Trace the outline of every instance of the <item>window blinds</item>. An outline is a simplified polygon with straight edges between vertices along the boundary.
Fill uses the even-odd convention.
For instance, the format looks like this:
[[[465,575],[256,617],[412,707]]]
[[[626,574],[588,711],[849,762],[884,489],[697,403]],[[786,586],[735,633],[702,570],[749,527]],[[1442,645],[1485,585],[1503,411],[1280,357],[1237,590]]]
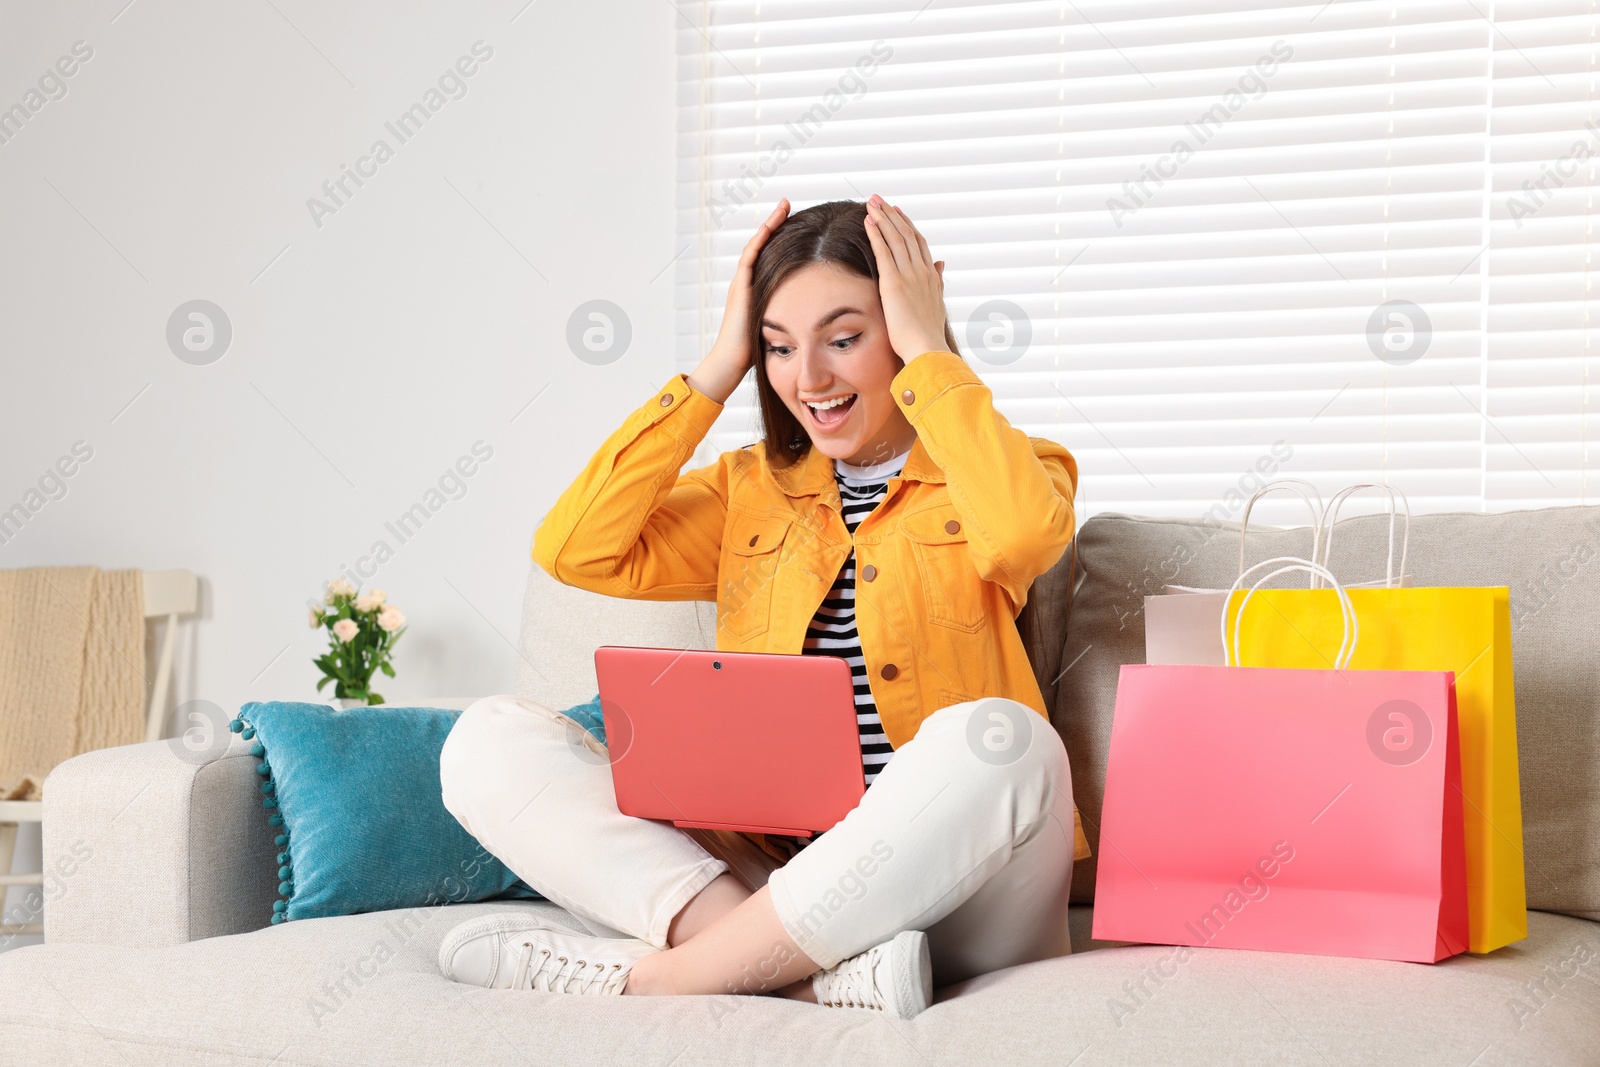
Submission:
[[[677,366],[691,372],[715,339],[732,270],[753,229],[781,195],[796,207],[879,192],[912,216],[945,266],[947,307],[962,349],[1013,426],[1066,444],[1080,462],[1079,517],[1102,511],[1236,518],[1259,479],[1294,475],[1328,489],[1381,478],[1402,487],[1415,511],[1480,510],[1585,502],[1590,374],[1589,248],[1594,164],[1561,159],[1594,130],[1595,4],[1566,0],[1196,4],[1139,0],[1014,3],[706,0],[678,5],[679,132]],[[695,464],[760,437],[752,374],[731,398]],[[1263,522],[1303,523],[1303,505],[1275,494],[1252,513]],[[1533,214],[1509,206],[1549,166],[1564,184],[1545,183]]]
[[[1492,504],[1517,507],[1590,502],[1600,485],[1589,465],[1600,412],[1593,334],[1595,195],[1595,156],[1600,153],[1600,114],[1595,107],[1596,33],[1600,21],[1591,2],[1523,2],[1498,4],[1493,59],[1490,159],[1490,233],[1485,260],[1486,361],[1484,382],[1473,398],[1483,400],[1488,417],[1484,442],[1484,494]]]

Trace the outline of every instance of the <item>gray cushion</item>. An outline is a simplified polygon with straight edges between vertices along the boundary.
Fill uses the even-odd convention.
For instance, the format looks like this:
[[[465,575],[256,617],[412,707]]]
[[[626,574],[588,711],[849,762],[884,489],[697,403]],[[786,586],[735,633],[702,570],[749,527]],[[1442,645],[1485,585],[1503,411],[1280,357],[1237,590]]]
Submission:
[[[1600,920],[1600,670],[1600,547],[1600,506],[1560,507],[1493,514],[1439,513],[1414,517],[1406,569],[1418,586],[1508,586],[1511,593],[1514,671],[1528,907]],[[1075,798],[1096,856],[1118,667],[1144,661],[1143,596],[1159,593],[1165,583],[1225,589],[1238,575],[1239,524],[1101,513],[1085,521],[1077,536],[1081,580],[1062,662],[1067,668],[1058,690],[1056,723],[1070,752]],[[1369,514],[1337,522],[1333,556],[1334,573],[1344,582],[1383,579],[1388,518]],[[1311,550],[1307,527],[1279,530],[1252,526],[1247,535],[1247,564],[1278,555],[1305,555]],[[1096,858],[1075,865],[1072,901],[1092,901]],[[1292,585],[1298,575],[1273,582]]]
[[[560,710],[591,700],[598,691],[593,655],[596,648],[606,644],[698,649],[715,649],[716,604],[710,602],[629,600],[595,593],[562,584],[531,560],[525,589],[521,635],[514,693]]]
[[[1433,966],[1224,949],[1201,949],[1180,964],[1166,947],[1088,944],[1089,908],[1073,908],[1075,954],[989,974],[937,991],[935,1005],[909,1022],[772,998],[734,996],[609,998],[468,989],[440,977],[434,960],[442,935],[459,921],[488,912],[522,908],[576,929],[570,915],[546,903],[465,905],[309,920],[172,947],[142,949],[70,944],[21,948],[3,957],[8,994],[0,1004],[0,1042],[6,1063],[61,1067],[108,1063],[192,1067],[381,1064],[580,1064],[591,1067],[685,1064],[817,1064],[1151,1063],[1177,1065],[1258,1062],[1325,1067],[1329,1064],[1592,1064],[1594,1019],[1600,1016],[1600,927],[1577,919],[1535,913],[1527,940],[1485,957],[1459,956]],[[1541,1007],[1525,983],[1546,981]]]

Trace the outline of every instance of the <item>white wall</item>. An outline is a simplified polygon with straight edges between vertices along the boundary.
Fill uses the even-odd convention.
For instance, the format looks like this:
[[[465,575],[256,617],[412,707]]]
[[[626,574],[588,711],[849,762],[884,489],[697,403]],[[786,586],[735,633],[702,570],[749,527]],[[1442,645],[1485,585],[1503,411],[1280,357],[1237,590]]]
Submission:
[[[389,702],[509,691],[532,531],[562,487],[627,412],[672,374],[674,8],[626,0],[381,5],[274,0],[223,6],[186,0],[99,3],[9,4],[0,15],[0,110],[24,103],[45,77],[42,106],[0,146],[0,509],[25,502],[44,472],[82,440],[93,454],[0,550],[0,567],[93,564],[106,568],[193,568],[202,578],[202,616],[186,626],[174,701],[210,700],[231,712],[250,699],[312,699],[325,635],[307,627],[305,601],[382,539],[396,551],[371,580],[407,613],[411,628],[395,651],[398,678],[380,687]],[[578,359],[565,341],[569,315],[592,298],[615,301],[631,319],[633,343],[618,361],[599,367]],[[167,345],[168,317],[190,299],[212,300],[229,318],[234,336],[224,356],[204,366],[181,361]],[[414,504],[479,440],[493,456],[403,545],[385,526]],[[480,40],[493,53],[405,144],[386,128]],[[306,202],[382,138],[395,153],[319,227]],[[91,54],[58,89],[47,74],[80,40]]]

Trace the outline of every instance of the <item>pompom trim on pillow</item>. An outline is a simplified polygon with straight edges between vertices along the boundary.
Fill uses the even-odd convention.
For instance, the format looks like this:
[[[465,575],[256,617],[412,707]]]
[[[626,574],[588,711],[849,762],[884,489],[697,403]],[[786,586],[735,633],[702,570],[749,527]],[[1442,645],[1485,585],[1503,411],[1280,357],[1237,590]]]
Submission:
[[[257,740],[251,748],[251,755],[261,758],[255,769],[262,778],[260,788],[263,795],[262,807],[268,814],[268,823],[278,831],[273,841],[280,850],[277,855],[279,884],[278,889],[279,900],[274,901],[271,921],[274,925],[288,920],[288,906],[294,891],[292,866],[290,861],[288,829],[278,803],[276,787],[263,743]],[[240,735],[245,741],[256,738],[256,730],[241,710],[229,724],[230,731]]]

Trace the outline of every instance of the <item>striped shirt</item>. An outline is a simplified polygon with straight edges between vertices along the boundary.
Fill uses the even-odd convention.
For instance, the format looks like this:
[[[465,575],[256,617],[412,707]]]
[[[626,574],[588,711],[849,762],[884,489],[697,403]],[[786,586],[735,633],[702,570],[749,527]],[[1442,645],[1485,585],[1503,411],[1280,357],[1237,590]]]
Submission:
[[[874,703],[858,634],[855,610],[855,552],[853,546],[828,594],[809,625],[802,652],[843,657],[849,662],[853,681],[864,776],[868,787],[893,754]],[[857,466],[835,459],[835,477],[840,491],[843,519],[852,536],[860,523],[886,497],[888,480],[900,471],[909,455],[909,449],[897,456],[877,464]]]

